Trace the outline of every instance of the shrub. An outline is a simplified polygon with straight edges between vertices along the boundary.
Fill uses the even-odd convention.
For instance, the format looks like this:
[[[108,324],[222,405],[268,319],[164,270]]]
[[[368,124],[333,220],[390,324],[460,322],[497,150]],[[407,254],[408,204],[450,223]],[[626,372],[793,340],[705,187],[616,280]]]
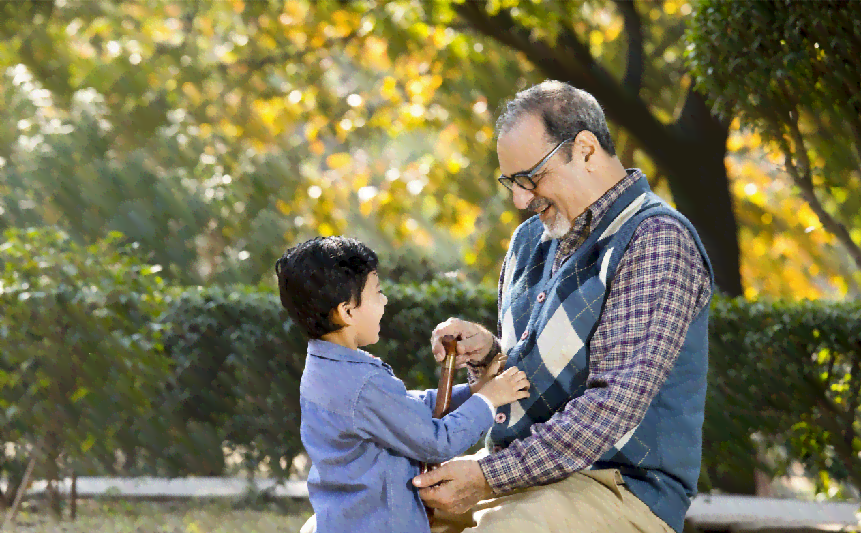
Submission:
[[[158,266],[142,264],[134,246],[119,248],[114,245],[121,237],[118,233],[87,247],[80,246],[59,230],[44,228],[27,230],[11,229],[4,232],[0,253],[0,423],[4,442],[14,442],[23,454],[25,441],[32,446],[40,442],[47,457],[42,474],[51,479],[57,478],[59,457],[72,461],[79,473],[93,470],[106,456],[112,459],[115,448],[137,438],[127,431],[130,421],[150,415],[159,387],[170,373],[169,360],[163,357],[158,330],[151,321],[168,304]],[[17,460],[6,456],[6,449],[0,450],[3,469],[15,480],[21,473],[21,454],[16,454]],[[157,430],[158,420],[152,420],[151,428]]]

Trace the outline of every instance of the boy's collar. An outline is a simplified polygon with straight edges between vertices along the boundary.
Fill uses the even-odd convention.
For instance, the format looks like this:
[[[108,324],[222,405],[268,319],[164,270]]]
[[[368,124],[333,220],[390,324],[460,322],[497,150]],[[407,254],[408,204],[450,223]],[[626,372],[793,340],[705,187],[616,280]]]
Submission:
[[[320,339],[311,339],[308,343],[308,354],[330,359],[344,361],[373,364],[379,366],[388,366],[379,358],[359,349],[354,350],[338,344]]]

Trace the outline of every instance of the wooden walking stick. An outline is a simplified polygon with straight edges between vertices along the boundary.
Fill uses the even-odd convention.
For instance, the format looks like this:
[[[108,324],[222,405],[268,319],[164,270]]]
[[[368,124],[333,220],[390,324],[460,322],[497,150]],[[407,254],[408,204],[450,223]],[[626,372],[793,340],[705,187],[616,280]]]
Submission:
[[[455,372],[455,358],[457,354],[457,338],[452,335],[444,335],[441,340],[443,346],[446,354],[443,364],[437,391],[435,407],[433,411],[433,417],[439,419],[445,416],[448,412],[450,408],[452,391]],[[429,472],[438,466],[437,464],[429,464],[421,463],[421,474]],[[433,525],[433,508],[425,506],[430,524]]]

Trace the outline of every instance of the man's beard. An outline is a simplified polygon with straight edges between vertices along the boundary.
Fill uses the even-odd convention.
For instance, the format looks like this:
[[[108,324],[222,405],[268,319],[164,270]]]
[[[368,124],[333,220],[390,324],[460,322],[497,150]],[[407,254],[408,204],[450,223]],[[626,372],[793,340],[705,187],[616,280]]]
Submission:
[[[554,215],[547,223],[543,223],[544,231],[541,240],[560,239],[564,237],[569,232],[572,227],[572,223],[558,211],[555,211]]]
[[[571,222],[557,209],[556,205],[546,201],[531,207],[533,212],[540,213],[545,206],[550,206],[553,212],[550,219],[542,223],[544,230],[541,239],[542,242],[552,239],[560,239],[566,235],[570,230],[572,226]]]

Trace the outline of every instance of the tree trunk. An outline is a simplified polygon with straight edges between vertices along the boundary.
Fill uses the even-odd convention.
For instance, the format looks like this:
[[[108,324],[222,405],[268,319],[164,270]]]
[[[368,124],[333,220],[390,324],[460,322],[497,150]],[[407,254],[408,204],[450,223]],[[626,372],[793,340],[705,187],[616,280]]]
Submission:
[[[61,498],[59,492],[59,478],[60,470],[59,466],[60,450],[60,445],[59,436],[54,431],[49,431],[45,440],[45,462],[47,487],[47,491],[49,499],[49,507],[56,518],[62,518]]]
[[[671,137],[660,144],[656,143],[652,146],[653,152],[662,156],[663,162],[655,161],[668,171],[668,180],[676,206],[694,225],[708,253],[713,269],[717,287],[729,296],[739,296],[743,293],[740,274],[740,250],[738,242],[738,232],[724,159],[729,125],[711,115],[703,97],[692,90],[688,94],[678,120],[671,129]]]
[[[77,514],[77,474],[73,470],[71,482],[70,499],[70,516],[71,520],[75,521]]]

